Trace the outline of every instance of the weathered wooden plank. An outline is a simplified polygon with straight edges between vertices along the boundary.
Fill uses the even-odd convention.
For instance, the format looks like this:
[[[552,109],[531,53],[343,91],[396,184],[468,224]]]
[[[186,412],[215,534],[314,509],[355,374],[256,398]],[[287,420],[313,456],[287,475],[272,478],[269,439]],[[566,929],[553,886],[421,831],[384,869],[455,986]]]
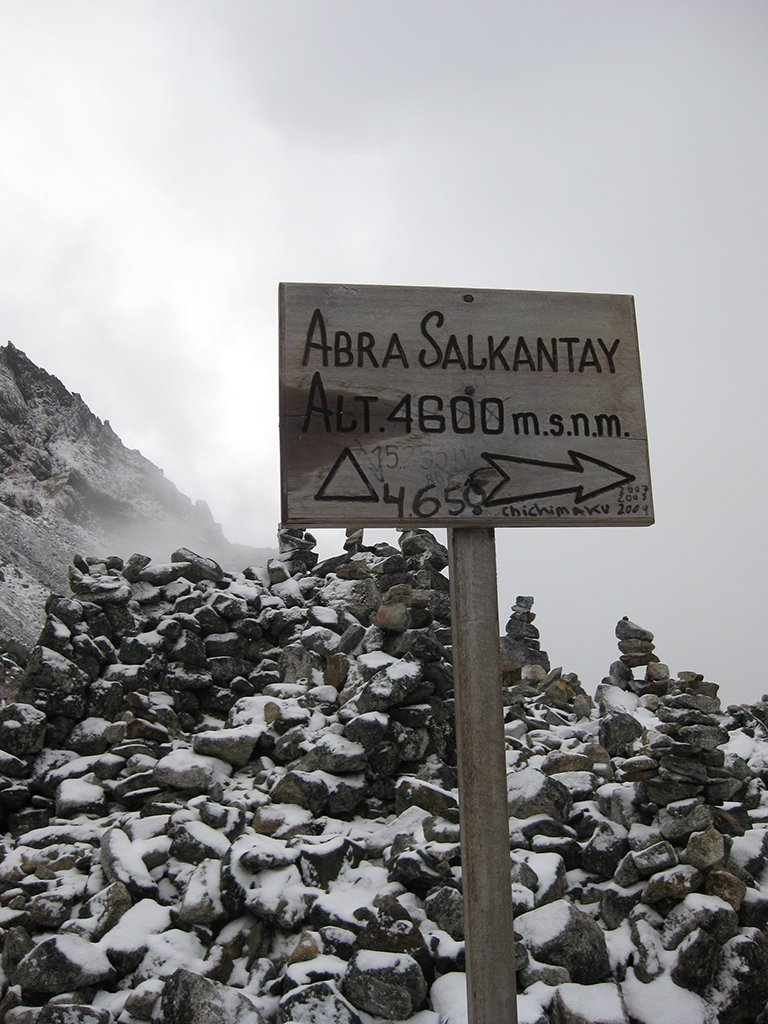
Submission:
[[[629,296],[369,286],[286,284],[280,285],[280,405],[283,523],[310,526],[411,524],[429,526],[647,525],[653,521],[644,410],[633,300]]]
[[[505,753],[500,667],[494,530],[482,529],[448,531],[453,625],[453,662],[459,785],[463,885],[465,920],[467,991],[470,1024],[517,1024],[516,989]]]

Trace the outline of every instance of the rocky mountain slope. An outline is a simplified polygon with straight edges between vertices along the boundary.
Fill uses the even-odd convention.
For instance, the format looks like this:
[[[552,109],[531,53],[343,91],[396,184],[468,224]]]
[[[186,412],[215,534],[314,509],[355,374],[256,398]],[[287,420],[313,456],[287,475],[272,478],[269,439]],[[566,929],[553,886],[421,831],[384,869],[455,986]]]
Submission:
[[[69,569],[72,597],[51,596],[40,640],[25,668],[6,656],[1,665],[17,699],[0,709],[0,798],[4,835],[0,870],[1,1016],[5,1024],[219,1024],[461,1024],[465,1021],[463,924],[451,674],[451,628],[445,550],[424,530],[401,534],[399,548],[356,542],[342,555],[318,564],[310,535],[283,533],[279,558],[234,574],[184,548],[162,564],[143,556],[80,561]],[[722,709],[715,684],[691,672],[672,679],[654,652],[652,634],[623,618],[617,625],[620,655],[592,697],[573,674],[547,669],[529,599],[520,598],[507,628],[500,696],[505,708],[511,876],[516,917],[519,1024],[765,1024],[768,995],[768,703]]]
[[[79,395],[71,394],[59,380],[39,368],[9,342],[0,352],[0,637],[33,641],[42,624],[41,610],[49,590],[66,592],[66,566],[75,554],[110,552],[126,557],[137,549],[161,558],[181,543],[208,552],[228,568],[241,567],[274,553],[228,543],[204,502],[195,503],[179,492],[160,470],[137,451],[127,449],[108,424],[94,416]]]

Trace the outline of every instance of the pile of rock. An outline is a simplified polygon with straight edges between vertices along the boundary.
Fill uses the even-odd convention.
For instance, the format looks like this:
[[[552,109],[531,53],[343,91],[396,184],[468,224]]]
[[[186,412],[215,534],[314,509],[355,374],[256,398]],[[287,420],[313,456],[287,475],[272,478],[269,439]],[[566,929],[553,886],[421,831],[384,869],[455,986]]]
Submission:
[[[547,654],[540,649],[540,633],[537,627],[533,625],[536,615],[532,610],[533,596],[519,596],[512,610],[505,628],[505,634],[501,639],[501,665],[502,677],[505,683],[519,681],[522,666],[535,665],[549,671],[550,666]]]
[[[204,501],[194,502],[180,492],[158,466],[123,444],[110,425],[93,414],[79,394],[70,393],[62,382],[36,365],[10,342],[0,347],[0,645],[12,639],[34,644],[42,624],[42,608],[50,590],[66,591],[66,569],[73,550],[114,551],[124,556],[133,550],[145,551],[158,559],[180,543],[211,553],[226,567],[235,568],[270,557],[276,552],[229,543]]]
[[[246,1024],[371,1024],[385,1020],[427,1024],[461,1023],[464,943],[450,651],[450,612],[445,549],[425,530],[402,533],[398,548],[351,535],[343,554],[319,563],[310,534],[284,530],[278,559],[236,575],[184,548],[162,565],[144,557],[76,560],[70,571],[71,597],[50,596],[43,635],[24,667],[14,660],[18,699],[0,708],[0,801],[5,833],[0,871],[1,1017],[8,1024],[203,1024],[223,1020]],[[768,997],[768,798],[767,704],[721,711],[715,686],[690,672],[673,679],[654,654],[651,634],[624,619],[617,628],[621,656],[591,699],[576,676],[537,660],[508,664],[501,687],[507,743],[511,880],[516,916],[520,1024],[653,1024],[673,1017],[688,1024],[738,1024],[760,1020]],[[539,651],[530,598],[519,598],[512,614],[528,652]]]
[[[73,597],[50,596],[45,627],[23,673],[16,701],[0,709],[0,802],[7,836],[0,876],[6,988],[2,1009],[8,1021],[47,1020],[54,1005],[76,1003],[76,1020],[91,1020],[93,999],[101,1003],[99,1020],[192,1019],[179,1006],[219,1003],[267,1020],[317,1012],[358,1019],[336,984],[362,1009],[371,1002],[389,1017],[401,1016],[403,970],[415,977],[408,1015],[422,1004],[436,973],[426,939],[396,895],[432,887],[433,873],[456,888],[457,843],[448,859],[389,849],[400,832],[428,848],[421,823],[433,817],[421,804],[445,803],[455,833],[456,798],[440,786],[453,784],[450,665],[443,643],[451,638],[444,549],[428,533],[402,534],[400,549],[382,544],[317,565],[311,537],[284,533],[281,558],[236,576],[184,548],[161,566],[144,557],[76,560],[69,573]],[[397,829],[382,827],[382,820],[396,815]],[[455,962],[460,964],[460,943],[453,940]]]
[[[550,720],[546,734],[528,728],[520,739],[515,771],[509,778],[513,863],[523,849],[558,854],[550,889],[541,906],[537,905],[535,885],[516,890],[517,927],[529,956],[521,971],[524,986],[540,981],[572,991],[568,983],[614,988],[612,999],[624,1002],[615,1016],[584,1019],[651,1022],[659,1018],[661,1003],[670,1019],[729,1022],[763,1021],[768,993],[768,878],[765,873],[768,850],[765,731],[749,708],[721,709],[716,685],[689,671],[674,679],[654,655],[651,634],[625,619],[616,626],[621,656],[597,691],[598,717],[557,726]],[[559,1004],[560,995],[549,1004],[553,1020],[581,1020]],[[647,666],[643,678],[634,678],[630,667]]]

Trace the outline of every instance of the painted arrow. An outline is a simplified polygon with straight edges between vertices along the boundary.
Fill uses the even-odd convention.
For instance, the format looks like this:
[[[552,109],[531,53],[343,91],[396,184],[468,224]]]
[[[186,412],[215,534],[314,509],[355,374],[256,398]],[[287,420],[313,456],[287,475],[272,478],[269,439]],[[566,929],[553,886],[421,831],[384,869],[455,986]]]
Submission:
[[[486,507],[571,493],[575,494],[575,502],[579,504],[635,480],[635,476],[594,457],[568,450],[569,463],[559,463],[502,454],[482,453],[482,457],[499,477],[495,477],[484,467],[472,473],[469,485],[478,491],[492,489],[483,502]]]

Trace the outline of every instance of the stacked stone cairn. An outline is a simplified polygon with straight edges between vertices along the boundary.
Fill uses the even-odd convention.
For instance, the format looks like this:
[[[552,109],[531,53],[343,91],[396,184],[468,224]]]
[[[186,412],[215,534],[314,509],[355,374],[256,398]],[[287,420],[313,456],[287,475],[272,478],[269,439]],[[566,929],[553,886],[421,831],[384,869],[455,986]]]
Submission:
[[[29,656],[7,648],[0,659],[5,686],[16,691],[0,708],[0,807],[3,829],[0,869],[0,1019],[6,1024],[382,1024],[459,1024],[465,1020],[463,918],[452,694],[450,609],[445,550],[426,530],[402,532],[397,548],[351,532],[342,555],[319,562],[311,534],[281,530],[279,557],[235,575],[185,548],[160,565],[145,557],[76,559],[70,569],[71,596],[51,595],[41,639]],[[501,643],[510,822],[510,875],[516,916],[519,1024],[767,1024],[768,929],[768,701],[721,710],[715,685],[692,673],[671,674],[654,653],[652,635],[624,618],[617,625],[620,655],[592,699],[574,674],[551,669],[532,630],[532,598],[520,597]]]
[[[549,671],[550,666],[547,654],[541,650],[539,629],[533,625],[536,615],[532,610],[533,597],[520,596],[512,608],[511,614],[505,628],[505,634],[501,639],[501,662],[502,680],[506,685],[521,679],[521,670],[523,666],[536,665]]]

